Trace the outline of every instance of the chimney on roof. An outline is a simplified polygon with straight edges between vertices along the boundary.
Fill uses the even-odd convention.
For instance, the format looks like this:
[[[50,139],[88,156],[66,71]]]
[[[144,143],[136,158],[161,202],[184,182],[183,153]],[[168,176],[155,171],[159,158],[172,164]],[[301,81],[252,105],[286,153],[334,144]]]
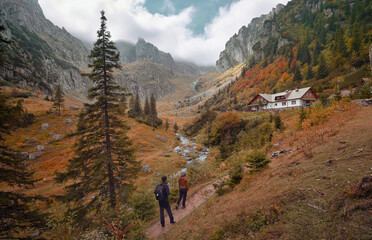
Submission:
[[[300,90],[297,88],[296,91],[297,92]]]

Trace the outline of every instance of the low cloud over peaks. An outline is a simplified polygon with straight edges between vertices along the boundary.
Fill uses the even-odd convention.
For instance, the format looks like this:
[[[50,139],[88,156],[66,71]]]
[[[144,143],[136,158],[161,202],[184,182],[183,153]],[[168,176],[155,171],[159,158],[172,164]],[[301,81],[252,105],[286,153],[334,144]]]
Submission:
[[[86,0],[77,1],[73,0],[39,0],[45,16],[58,26],[64,27],[71,33],[81,39],[93,42],[96,38],[96,32],[99,27],[100,10],[105,10],[108,21],[107,24],[114,40],[122,40],[135,43],[139,37],[141,37],[157,46],[160,50],[171,53],[175,59],[192,62],[201,65],[214,65],[229,38],[243,26],[248,24],[254,18],[268,12],[280,2],[276,0],[260,0],[250,1],[242,0],[233,2],[229,5],[219,7],[218,11],[211,21],[204,23],[204,34],[195,34],[189,27],[197,18],[196,11],[198,7],[203,7],[194,4],[179,10],[172,0],[162,0],[162,4],[159,10],[167,13],[150,12],[145,6],[145,0],[98,0],[94,1]],[[207,8],[197,12],[208,12]],[[215,0],[207,0],[215,4]]]

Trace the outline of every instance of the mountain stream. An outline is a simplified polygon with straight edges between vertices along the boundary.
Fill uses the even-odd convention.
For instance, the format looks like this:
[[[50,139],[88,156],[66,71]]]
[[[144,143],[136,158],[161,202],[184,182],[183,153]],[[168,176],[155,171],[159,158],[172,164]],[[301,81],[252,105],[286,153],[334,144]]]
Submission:
[[[199,162],[200,163],[204,162],[208,156],[210,151],[208,147],[203,147],[200,149],[201,148],[197,146],[197,144],[189,140],[185,137],[178,133],[176,133],[177,138],[181,141],[181,145],[179,145],[174,148],[174,152],[180,154],[183,158],[187,160],[186,164],[176,175],[180,174],[182,172],[186,172],[187,168],[194,165],[194,164]]]

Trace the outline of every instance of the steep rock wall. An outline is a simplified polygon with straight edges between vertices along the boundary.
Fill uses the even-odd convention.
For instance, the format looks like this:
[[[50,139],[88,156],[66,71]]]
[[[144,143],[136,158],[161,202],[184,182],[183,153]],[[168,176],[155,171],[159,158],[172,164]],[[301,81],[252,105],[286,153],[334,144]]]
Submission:
[[[261,42],[261,46],[264,46],[267,41],[268,37],[278,34],[275,31],[275,27],[272,23],[268,24],[264,24],[266,20],[268,20],[281,11],[285,6],[279,3],[269,14],[263,15],[257,18],[252,19],[248,26],[244,26],[239,30],[238,34],[236,34],[226,43],[225,48],[220,54],[219,58],[216,63],[216,67],[218,72],[223,72],[239,63],[245,62],[254,52],[253,47],[257,42]]]

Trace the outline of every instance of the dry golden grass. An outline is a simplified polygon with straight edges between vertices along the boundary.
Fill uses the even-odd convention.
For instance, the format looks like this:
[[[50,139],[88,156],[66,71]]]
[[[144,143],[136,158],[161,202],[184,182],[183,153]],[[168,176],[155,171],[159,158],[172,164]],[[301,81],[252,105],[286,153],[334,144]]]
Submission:
[[[44,145],[46,150],[42,151],[42,156],[34,160],[27,160],[28,167],[35,172],[35,178],[40,179],[33,189],[28,190],[27,193],[32,194],[40,194],[46,196],[50,196],[57,193],[61,193],[63,186],[54,183],[55,171],[63,171],[68,162],[74,155],[73,145],[75,140],[70,138],[63,138],[56,142],[49,133],[62,134],[65,136],[69,132],[75,130],[79,111],[69,110],[66,106],[73,105],[82,107],[82,101],[70,96],[66,96],[64,107],[59,117],[56,113],[49,114],[45,113],[52,108],[52,102],[43,100],[44,97],[32,97],[24,99],[23,105],[27,108],[28,112],[36,114],[35,122],[31,125],[25,128],[19,128],[6,138],[6,143],[17,151],[31,153],[36,152],[36,145]],[[169,174],[179,170],[184,166],[185,161],[177,154],[172,150],[177,144],[172,125],[166,132],[164,125],[154,131],[151,127],[138,123],[132,119],[126,119],[131,128],[128,133],[128,136],[133,139],[133,143],[137,150],[135,154],[137,159],[142,164],[148,164],[151,169],[151,173],[140,172],[137,184],[140,188],[145,189],[151,186],[152,181],[158,181],[160,177],[156,174]],[[50,129],[43,131],[41,127],[43,123],[49,123]],[[67,119],[71,119],[75,122],[70,126],[63,122]],[[36,142],[31,145],[24,144],[27,138]],[[166,138],[166,143],[159,139],[157,135],[161,136]],[[11,99],[14,103],[18,99]],[[5,185],[0,188],[7,188]]]

